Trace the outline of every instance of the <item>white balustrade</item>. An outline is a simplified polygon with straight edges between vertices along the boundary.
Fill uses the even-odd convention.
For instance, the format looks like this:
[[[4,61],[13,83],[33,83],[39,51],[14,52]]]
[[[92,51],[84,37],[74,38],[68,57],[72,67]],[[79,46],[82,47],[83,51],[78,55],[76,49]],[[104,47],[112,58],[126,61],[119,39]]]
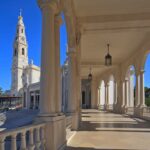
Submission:
[[[36,137],[35,141],[36,145],[36,150],[40,150],[40,144],[41,146],[40,137],[40,132],[39,128],[36,128],[35,131],[35,139]]]
[[[39,124],[34,124],[27,126],[22,127],[11,130],[4,131],[0,133],[0,150],[32,150],[36,149],[37,150],[45,150],[45,124],[43,123]],[[11,144],[9,145],[8,137],[9,138],[11,139]],[[21,140],[19,136],[19,135],[21,135]],[[28,134],[29,132],[29,136],[27,136]],[[20,140],[22,141],[19,141]]]
[[[0,150],[5,150],[4,147],[4,138],[2,137],[0,137]]]
[[[142,110],[142,115],[144,119],[150,120],[150,107],[143,107]]]
[[[43,150],[47,149],[45,147],[46,138],[45,140],[45,132],[44,128],[41,128],[41,149]]]
[[[11,137],[11,146],[12,150],[16,150],[17,149],[16,140],[16,134],[13,134]]]
[[[34,142],[33,133],[33,129],[30,129],[29,132],[29,148],[28,146],[29,150],[34,150],[35,147]]]

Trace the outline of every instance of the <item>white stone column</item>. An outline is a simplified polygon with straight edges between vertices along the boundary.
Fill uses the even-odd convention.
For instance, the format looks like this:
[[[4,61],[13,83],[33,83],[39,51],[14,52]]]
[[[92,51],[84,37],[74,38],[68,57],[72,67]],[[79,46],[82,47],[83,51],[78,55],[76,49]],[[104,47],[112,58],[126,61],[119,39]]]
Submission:
[[[140,75],[140,107],[145,107],[145,95],[144,82],[144,70],[141,70]]]
[[[107,101],[107,85],[105,83],[105,98],[104,107],[105,111],[107,108],[107,104],[108,106]]]
[[[101,87],[99,87],[98,90],[98,105],[100,109],[101,103]]]
[[[91,84],[91,108],[96,109],[97,107],[97,81],[95,77],[93,77]]]
[[[117,88],[117,83],[118,82],[114,81],[114,100],[113,107],[113,111],[115,111],[117,112],[116,108],[117,110],[117,105],[118,101],[117,100],[118,95],[117,91],[118,93]]]
[[[109,83],[106,83],[105,86],[105,108],[106,110],[109,109]]]
[[[55,85],[56,77],[56,68],[55,64],[56,60],[55,53],[55,43],[54,25],[54,17],[55,13],[53,8],[50,3],[49,5],[45,3],[44,5],[43,3],[41,4],[42,10],[42,18],[43,22],[42,23],[43,27],[42,32],[42,47],[41,66],[41,71],[40,94],[41,98],[40,105],[40,112],[43,116],[43,114],[47,115],[56,116],[56,111],[55,104],[56,100],[55,93],[56,88],[55,90],[56,83]]]
[[[77,44],[77,104],[78,102],[77,107],[78,117],[79,121],[78,119],[79,124],[80,124],[82,117],[81,119],[81,114],[82,102],[82,98],[81,83],[81,45],[79,41]]]
[[[117,83],[118,82],[114,81],[114,105],[118,104],[117,103]]]
[[[55,53],[56,51],[55,57],[55,61],[56,77],[56,78],[55,94],[57,95],[55,95],[56,101],[56,111],[58,114],[62,114],[61,111],[62,113],[61,107],[62,103],[61,98],[62,94],[61,96],[61,74],[60,59],[60,26],[62,22],[61,15],[60,17],[59,15],[55,17]]]
[[[121,95],[120,100],[121,98],[121,103],[120,104],[121,108],[123,108],[125,104],[125,81],[121,81]]]
[[[41,68],[40,95],[40,113],[36,119],[35,121],[37,122],[41,122],[45,123],[45,134],[46,142],[45,149],[50,150],[55,150],[62,149],[65,147],[66,143],[66,123],[65,116],[63,115],[59,116],[56,109],[56,105],[59,100],[57,99],[56,101],[56,84],[57,72],[56,70],[58,69],[56,65],[56,52],[55,39],[56,41],[55,34],[55,26],[54,28],[55,21],[55,17],[58,12],[58,5],[59,1],[55,0],[48,0],[44,1],[42,0],[38,0],[39,6],[41,7],[42,13],[42,47],[41,64]]]
[[[69,93],[69,98],[67,111],[68,113],[72,113],[76,112],[76,95],[77,97],[76,92],[76,85],[77,87],[76,78],[76,53],[73,49],[73,51],[70,50],[68,53],[69,65],[69,77],[68,75],[69,79],[69,85],[68,89],[69,87],[69,91],[68,95]]]
[[[69,92],[68,90],[68,99],[69,97],[68,102],[67,113],[71,115],[72,115],[72,128],[73,130],[77,130],[79,125],[79,123],[77,108],[78,104],[77,95],[77,57],[76,57],[77,55],[75,49],[69,49],[68,56],[68,61],[69,69],[68,76],[69,80],[68,84],[69,82],[68,88]]]
[[[128,97],[129,99],[128,94],[128,79],[125,79],[125,108],[129,107],[128,106]]]
[[[118,113],[124,113],[125,99],[125,80],[121,79],[119,80],[117,80],[117,84],[118,82],[117,87],[117,92],[118,90],[117,94],[118,98],[117,99],[117,103],[115,111]]]
[[[140,104],[140,74],[137,74],[136,77],[136,91],[135,95],[136,93],[135,102],[135,107],[138,107]]]

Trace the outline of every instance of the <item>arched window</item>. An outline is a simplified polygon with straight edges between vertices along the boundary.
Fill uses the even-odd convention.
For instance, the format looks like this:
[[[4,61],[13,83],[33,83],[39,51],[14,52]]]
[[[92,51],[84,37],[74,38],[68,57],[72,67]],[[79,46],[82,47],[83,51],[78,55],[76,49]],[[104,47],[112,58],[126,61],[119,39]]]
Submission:
[[[25,51],[23,47],[22,49],[22,55],[26,54],[25,53]]]
[[[14,55],[15,56],[17,56],[17,50],[15,48]]]

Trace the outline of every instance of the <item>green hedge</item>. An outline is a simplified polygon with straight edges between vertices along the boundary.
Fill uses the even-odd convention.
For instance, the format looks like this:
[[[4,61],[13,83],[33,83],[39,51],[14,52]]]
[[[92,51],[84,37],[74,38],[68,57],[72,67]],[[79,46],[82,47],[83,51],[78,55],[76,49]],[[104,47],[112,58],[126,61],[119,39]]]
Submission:
[[[150,106],[150,98],[145,98],[145,104],[148,106]]]

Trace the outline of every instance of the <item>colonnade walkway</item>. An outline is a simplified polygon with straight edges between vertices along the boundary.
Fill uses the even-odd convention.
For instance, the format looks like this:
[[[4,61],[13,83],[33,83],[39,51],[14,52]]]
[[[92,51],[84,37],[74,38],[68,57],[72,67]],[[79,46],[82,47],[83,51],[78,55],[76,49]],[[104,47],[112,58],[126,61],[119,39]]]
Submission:
[[[68,144],[67,148],[65,149],[70,150],[150,150],[150,122],[136,118],[128,117],[130,116],[124,115],[116,114],[108,112],[104,112],[91,109],[93,110],[82,110],[82,121],[81,126],[79,130],[72,138]]]

